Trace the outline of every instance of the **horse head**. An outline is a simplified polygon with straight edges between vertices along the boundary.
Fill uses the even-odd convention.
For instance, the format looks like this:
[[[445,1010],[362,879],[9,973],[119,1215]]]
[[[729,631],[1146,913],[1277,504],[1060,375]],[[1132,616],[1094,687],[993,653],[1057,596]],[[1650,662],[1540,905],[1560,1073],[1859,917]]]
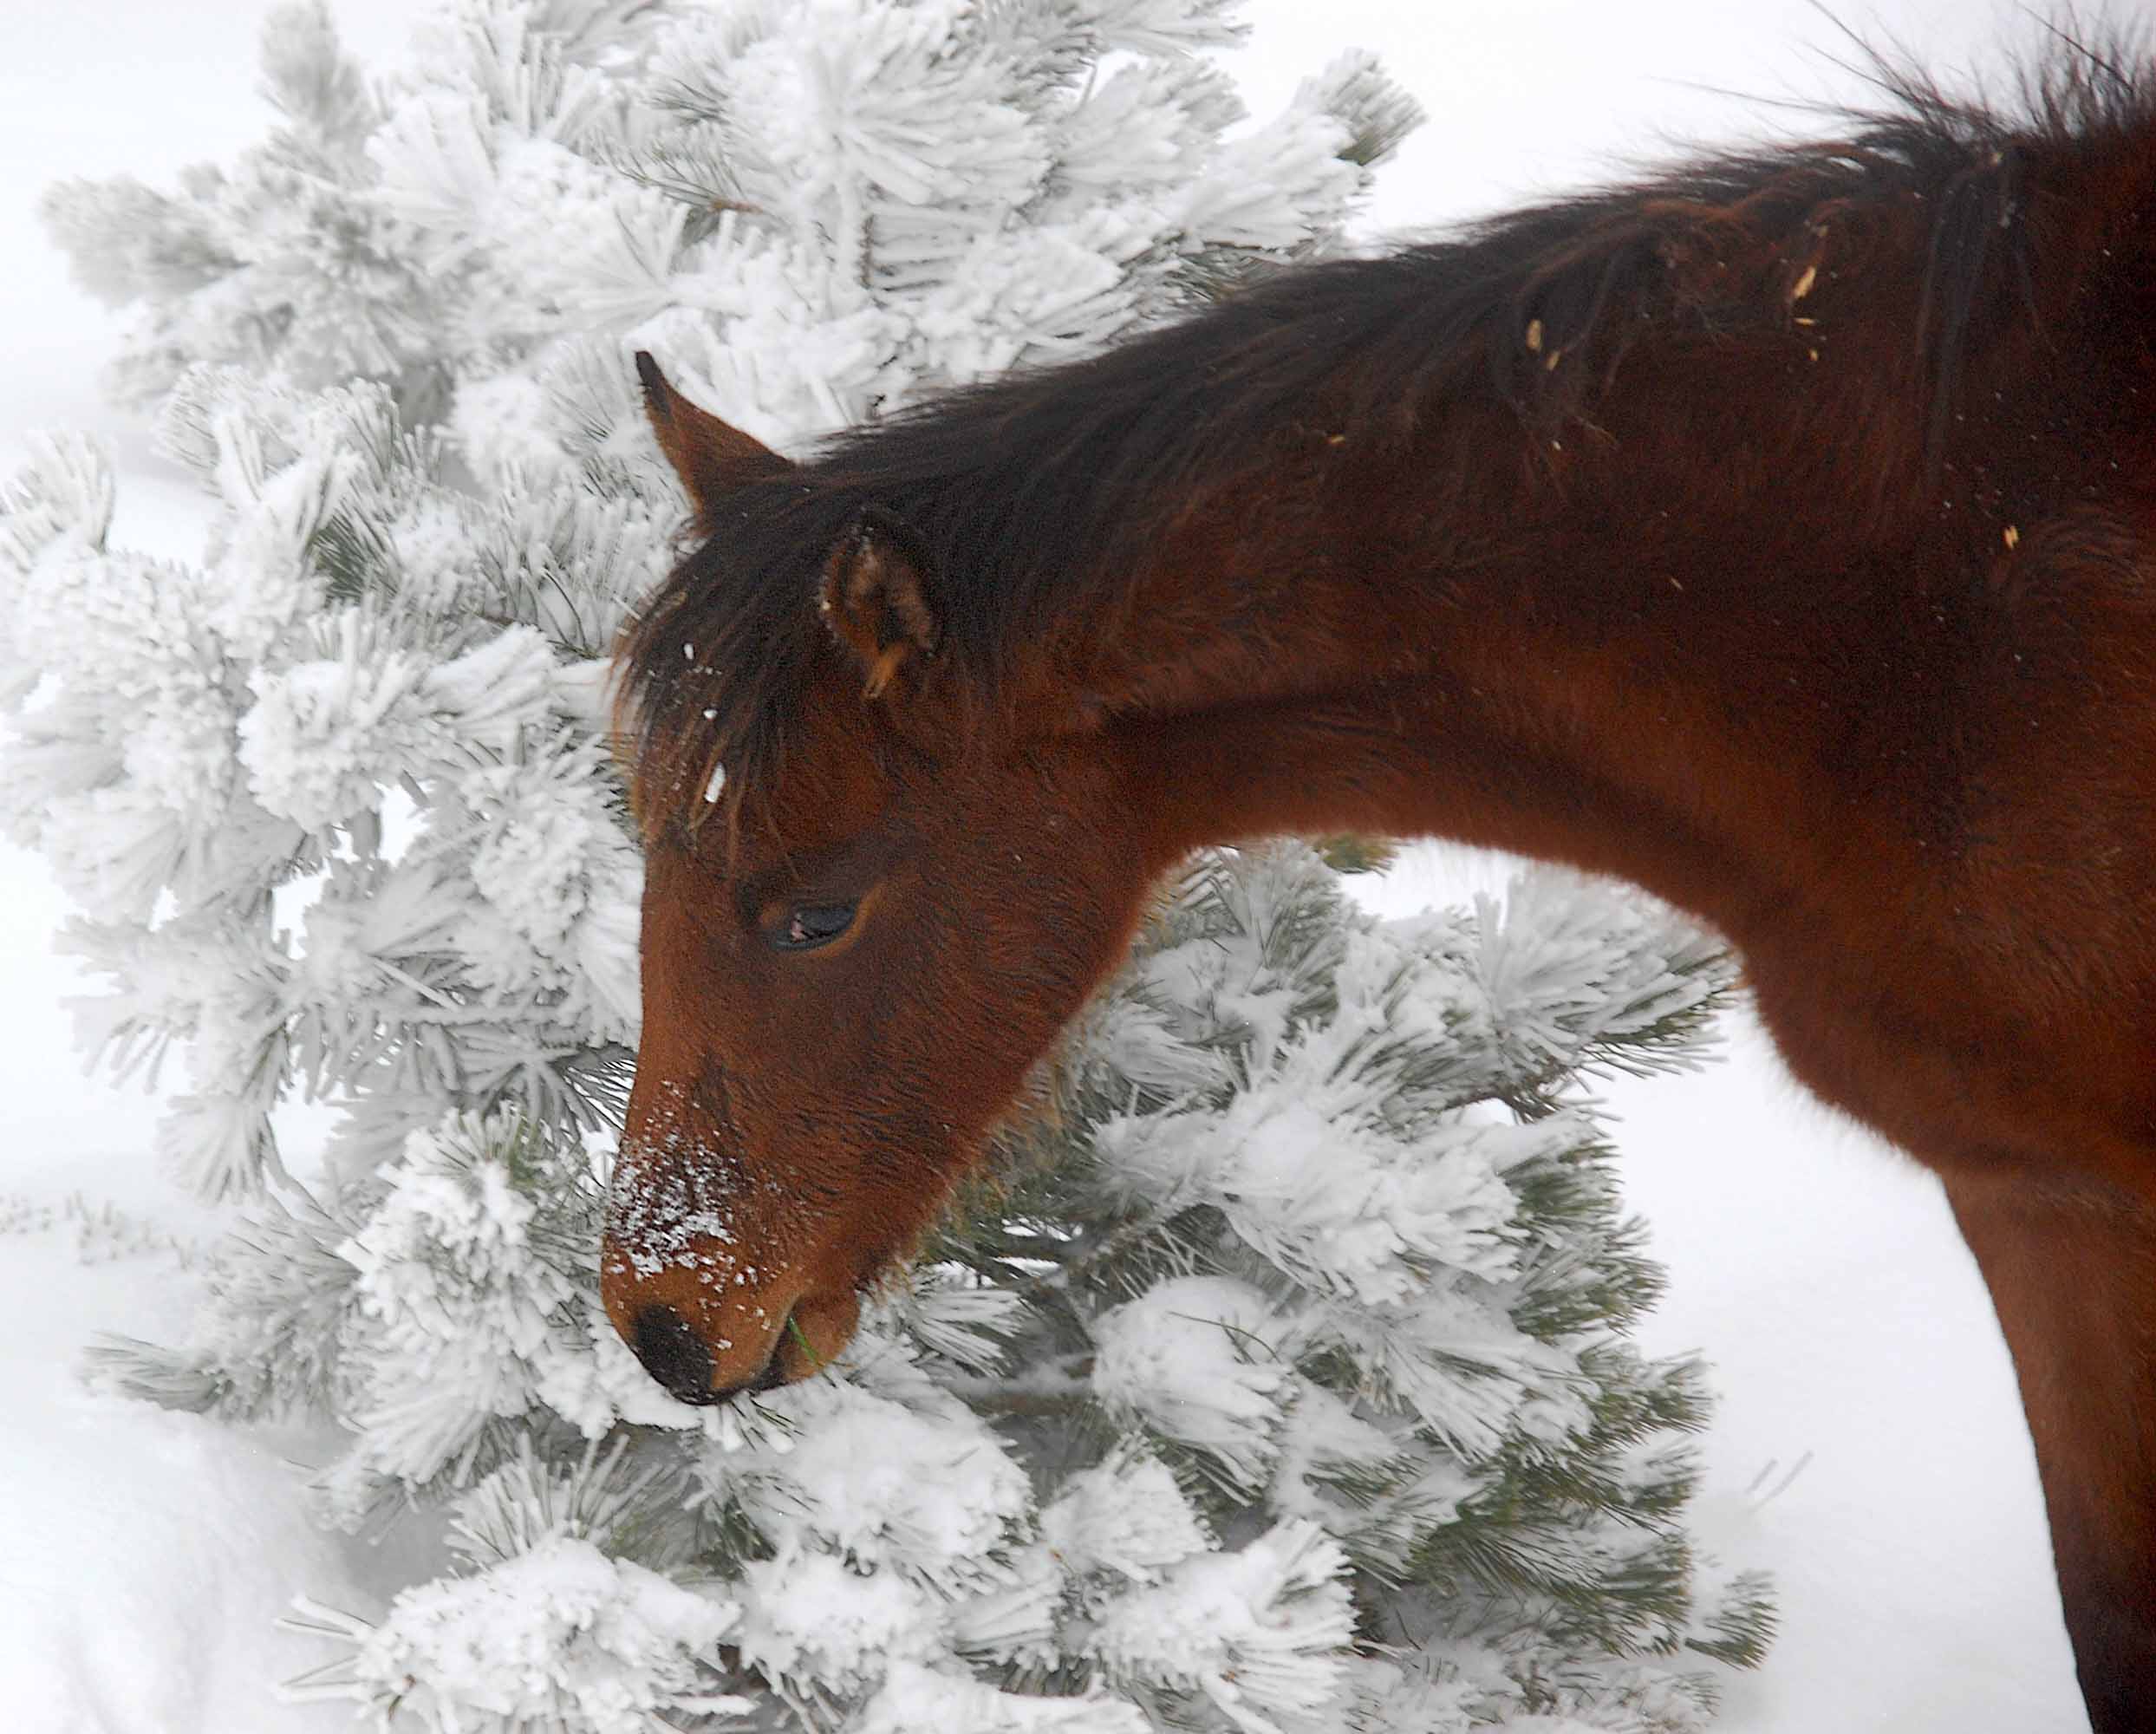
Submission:
[[[1086,705],[1058,700],[1037,669],[994,705],[981,702],[947,648],[954,628],[936,573],[902,520],[871,505],[839,502],[832,533],[800,543],[821,502],[794,465],[690,403],[639,356],[651,423],[694,504],[703,542],[631,632],[623,650],[635,799],[648,853],[642,934],[644,1033],[607,1215],[601,1292],[611,1320],[658,1380],[685,1400],[705,1402],[807,1376],[845,1346],[864,1294],[904,1260],[1065,1027],[1123,951],[1163,860],[1133,828],[1124,757]]]

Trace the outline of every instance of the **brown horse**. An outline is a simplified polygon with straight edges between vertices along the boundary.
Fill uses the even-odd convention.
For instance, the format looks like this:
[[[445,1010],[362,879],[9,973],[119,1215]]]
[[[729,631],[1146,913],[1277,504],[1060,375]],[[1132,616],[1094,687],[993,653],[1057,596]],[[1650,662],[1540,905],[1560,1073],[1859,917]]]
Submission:
[[[656,435],[694,499],[701,538],[625,640],[623,719],[647,851],[644,1036],[603,1255],[605,1304],[656,1379],[693,1402],[806,1376],[848,1340],[862,1292],[904,1258],[1079,1006],[1122,956],[1156,880],[1195,845],[1286,832],[1442,834],[1625,877],[1712,923],[1742,952],[1762,1016],[1799,1078],[1936,1169],[1992,1290],[2034,1431],[2080,1677],[2098,1734],[2156,1729],[2156,73],[2076,51],[2037,75],[2012,116],[1956,104],[1910,80],[1841,141],[1703,160],[1653,183],[1521,212],[1440,245],[1293,270],[1107,355],[961,392],[792,464],[692,406],[639,357]]]

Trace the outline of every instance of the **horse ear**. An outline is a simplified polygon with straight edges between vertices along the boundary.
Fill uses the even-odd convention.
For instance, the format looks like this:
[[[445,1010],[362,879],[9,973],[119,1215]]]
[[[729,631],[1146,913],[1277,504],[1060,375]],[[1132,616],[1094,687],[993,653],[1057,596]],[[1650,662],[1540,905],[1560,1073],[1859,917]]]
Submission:
[[[672,387],[648,351],[637,351],[635,357],[648,420],[660,447],[701,517],[720,497],[751,482],[780,473],[793,466],[749,435],[695,406]]]
[[[903,665],[935,651],[941,629],[924,579],[922,561],[909,544],[911,539],[893,519],[872,510],[865,513],[832,550],[824,570],[818,607],[835,636],[858,658],[865,673],[864,696],[880,697]]]

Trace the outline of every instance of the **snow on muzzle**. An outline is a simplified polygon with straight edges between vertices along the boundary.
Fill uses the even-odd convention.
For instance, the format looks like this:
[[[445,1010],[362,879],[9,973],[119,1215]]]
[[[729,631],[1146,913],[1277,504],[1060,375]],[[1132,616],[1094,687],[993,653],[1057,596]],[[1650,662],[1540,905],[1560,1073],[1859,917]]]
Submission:
[[[601,1258],[601,1296],[613,1326],[654,1379],[680,1400],[704,1405],[811,1376],[844,1348],[858,1321],[859,1298],[850,1285],[825,1287],[814,1281],[807,1213],[776,1189],[754,1183],[738,1162],[699,1147],[693,1156],[637,1139],[624,1143],[609,1192]]]

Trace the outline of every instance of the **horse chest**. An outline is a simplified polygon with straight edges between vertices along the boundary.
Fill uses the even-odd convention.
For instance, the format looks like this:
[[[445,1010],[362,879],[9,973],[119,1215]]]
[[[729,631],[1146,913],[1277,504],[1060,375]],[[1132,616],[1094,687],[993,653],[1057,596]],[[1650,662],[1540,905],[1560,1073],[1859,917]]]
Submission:
[[[2156,1012],[2146,992],[2104,982],[2062,982],[2059,962],[2030,948],[2016,955],[1953,932],[1951,918],[1891,940],[1821,944],[1776,935],[1743,948],[1760,1016],[1792,1073],[1821,1099],[1860,1120],[1942,1175],[2075,1176],[2099,1180],[2156,1202]]]

